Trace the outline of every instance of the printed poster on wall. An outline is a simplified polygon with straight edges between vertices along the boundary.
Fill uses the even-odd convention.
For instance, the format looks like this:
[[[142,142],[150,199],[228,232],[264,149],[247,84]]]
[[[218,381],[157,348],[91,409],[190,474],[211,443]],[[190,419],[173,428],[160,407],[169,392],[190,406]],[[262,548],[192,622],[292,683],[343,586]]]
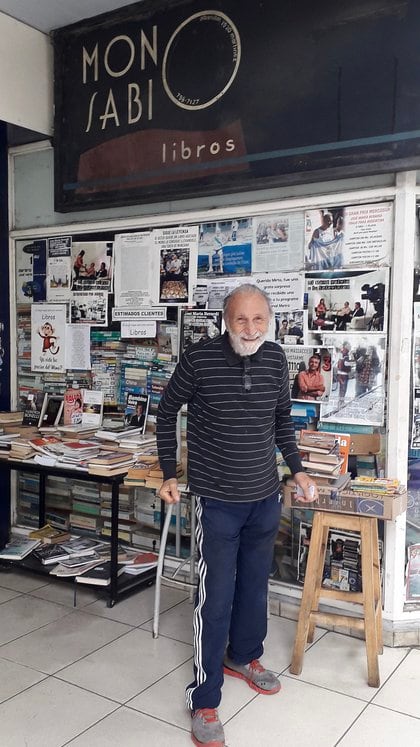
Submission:
[[[322,335],[323,344],[333,349],[333,382],[329,402],[321,407],[321,420],[326,421],[381,426],[384,421],[384,408],[385,398],[384,385],[386,369],[386,336],[379,334],[367,334],[360,333],[351,335],[347,334]]]
[[[66,304],[32,304],[31,309],[31,370],[37,372],[65,372],[65,347],[66,325]]]
[[[252,218],[246,218],[236,219],[199,224],[198,262],[197,271],[198,277],[214,277],[230,275],[250,275],[252,268]]]
[[[393,203],[385,202],[343,207],[325,207],[321,209],[310,210],[305,213],[305,269],[314,271],[337,270],[347,266],[389,265],[391,260],[393,223]]]
[[[181,315],[180,350],[180,355],[192,344],[196,342],[209,340],[221,334],[222,322],[222,315],[221,311],[210,311],[194,309],[192,310],[182,310]]]
[[[53,302],[67,301],[70,296],[71,270],[71,258],[72,236],[66,236],[64,237],[52,237],[47,240],[47,286],[46,293],[48,301]]]
[[[73,291],[70,306],[70,316],[72,324],[88,324],[94,326],[106,326],[108,317],[108,295],[106,291],[98,290],[88,290],[84,291]]]
[[[122,308],[135,308],[150,307],[152,303],[151,284],[151,272],[153,253],[154,249],[151,230],[129,234],[119,234],[115,236],[114,249],[114,260],[115,264],[114,277],[115,306]]]
[[[154,245],[152,271],[152,293],[153,301],[159,304],[188,304],[193,292],[193,287],[196,276],[197,248],[198,240],[198,225],[193,226],[181,226],[153,230],[153,239]]]
[[[97,241],[85,241],[83,242],[74,242],[72,246],[72,291],[84,291],[94,289],[111,292],[112,288],[113,270],[113,242]]]
[[[289,371],[290,396],[292,400],[320,402],[325,402],[329,399],[332,383],[332,350],[326,346],[320,347],[289,346],[284,348]]]
[[[253,218],[253,235],[252,268],[253,272],[271,272],[303,269],[304,263],[304,213],[300,211],[289,213],[279,213],[259,216]]]
[[[46,239],[40,239],[38,240],[20,240],[16,241],[16,300],[18,304],[22,303],[26,304],[34,302],[46,301]]]
[[[387,267],[382,269],[365,272],[356,272],[346,275],[323,276],[307,277],[306,284],[308,311],[308,330],[314,332],[364,332],[369,333],[386,331],[387,321],[387,304],[389,271]]]

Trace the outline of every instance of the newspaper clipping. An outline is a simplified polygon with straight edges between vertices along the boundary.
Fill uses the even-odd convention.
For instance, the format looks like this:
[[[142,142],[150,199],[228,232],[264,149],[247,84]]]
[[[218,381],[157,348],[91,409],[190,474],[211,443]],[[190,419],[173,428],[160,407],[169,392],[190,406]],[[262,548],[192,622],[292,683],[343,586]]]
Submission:
[[[301,210],[297,212],[269,214],[253,218],[253,239],[252,268],[253,272],[272,272],[302,269],[304,264],[303,251],[304,214]]]
[[[354,273],[341,277],[307,277],[306,284],[308,311],[308,330],[314,332],[379,332],[386,331],[388,283],[389,272],[387,268],[361,273]]]
[[[199,224],[198,262],[197,271],[199,277],[217,277],[225,275],[247,275],[251,274],[252,250],[252,218],[242,218],[238,219]]]
[[[379,426],[383,424],[384,418],[384,384],[386,361],[386,335],[374,334],[357,334],[349,335],[337,334],[323,336],[324,345],[333,349],[333,372],[331,393],[328,403],[321,406],[321,420],[326,421],[331,421],[339,423],[354,423]]]
[[[327,347],[286,346],[284,349],[289,371],[290,397],[294,400],[325,402],[329,400],[332,381],[332,350]]]
[[[390,202],[343,207],[327,207],[315,210],[310,210],[305,213],[305,266],[307,270],[323,271],[336,270],[349,266],[388,265],[390,261],[393,225],[393,206]]]

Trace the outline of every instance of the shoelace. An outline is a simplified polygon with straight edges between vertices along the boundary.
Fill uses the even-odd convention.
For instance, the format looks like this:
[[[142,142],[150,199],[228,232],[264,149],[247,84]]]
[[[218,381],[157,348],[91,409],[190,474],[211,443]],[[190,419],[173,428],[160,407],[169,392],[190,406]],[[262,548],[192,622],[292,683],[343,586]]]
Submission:
[[[261,673],[265,671],[264,668],[259,661],[260,660],[252,660],[249,664],[249,666],[250,670]]]
[[[205,722],[208,723],[214,722],[218,721],[218,716],[217,711],[218,710],[214,709],[202,708],[204,709],[197,709],[196,714],[200,714]]]

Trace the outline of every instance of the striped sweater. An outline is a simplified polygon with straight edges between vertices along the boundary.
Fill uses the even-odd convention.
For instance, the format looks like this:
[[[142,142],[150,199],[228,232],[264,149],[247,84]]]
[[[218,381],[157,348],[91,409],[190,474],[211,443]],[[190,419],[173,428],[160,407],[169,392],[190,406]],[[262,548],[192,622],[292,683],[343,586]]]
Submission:
[[[177,412],[184,403],[188,403],[187,436],[189,489],[195,494],[211,498],[230,501],[251,501],[267,498],[279,490],[279,479],[276,465],[275,444],[279,447],[293,474],[302,470],[291,419],[288,369],[283,350],[274,342],[265,342],[255,354],[245,359],[234,353],[227,333],[212,339],[191,345],[182,356],[160,402],[157,419],[157,439],[160,463],[165,479],[175,477],[176,459],[176,428]]]

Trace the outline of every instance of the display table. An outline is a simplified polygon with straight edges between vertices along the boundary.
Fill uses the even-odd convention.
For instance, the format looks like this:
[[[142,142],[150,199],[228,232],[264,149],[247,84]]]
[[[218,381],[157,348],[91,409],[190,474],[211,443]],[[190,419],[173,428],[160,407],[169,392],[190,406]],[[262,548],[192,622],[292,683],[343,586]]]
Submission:
[[[118,524],[119,502],[119,489],[124,480],[125,474],[106,476],[91,474],[84,470],[41,465],[31,461],[9,460],[1,460],[0,465],[0,474],[5,475],[13,471],[19,471],[39,475],[39,503],[38,524],[41,528],[45,523],[45,492],[46,480],[48,476],[64,476],[71,480],[78,480],[111,485],[111,581],[109,586],[101,587],[108,595],[107,606],[112,607],[123,593],[146,586],[150,586],[155,581],[156,568],[136,576],[124,575],[117,577],[118,561]],[[25,568],[40,573],[49,574],[49,568],[29,556],[21,561],[12,561],[15,566]],[[10,491],[8,491],[8,523],[10,528]]]

